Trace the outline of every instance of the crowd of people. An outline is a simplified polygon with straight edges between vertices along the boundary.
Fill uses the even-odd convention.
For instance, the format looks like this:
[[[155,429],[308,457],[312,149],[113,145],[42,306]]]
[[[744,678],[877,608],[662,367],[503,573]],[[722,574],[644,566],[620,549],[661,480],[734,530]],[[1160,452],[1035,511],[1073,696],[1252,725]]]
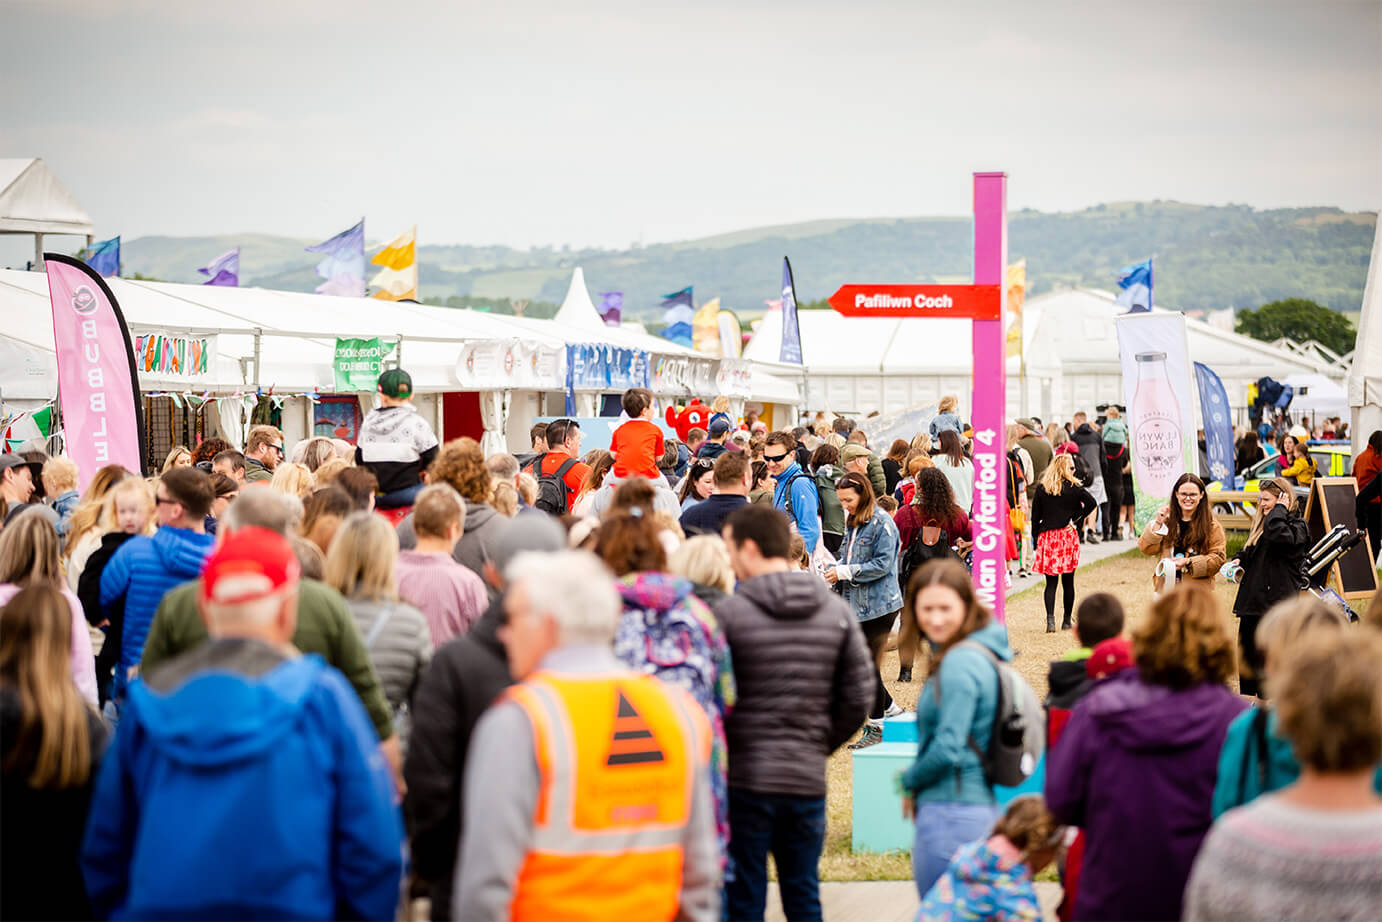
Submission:
[[[610,448],[583,452],[580,422],[565,418],[533,426],[530,452],[485,454],[472,438],[440,442],[413,408],[407,372],[386,371],[357,445],[314,437],[289,448],[277,427],[254,425],[239,449],[217,438],[171,451],[154,475],[108,466],[84,476],[68,458],[0,454],[0,688],[4,797],[0,914],[8,918],[394,917],[414,898],[427,897],[433,919],[763,919],[772,859],[786,917],[819,920],[829,755],[879,743],[885,721],[901,712],[882,673],[883,651],[896,646],[902,684],[921,671],[916,758],[897,780],[902,812],[916,824],[912,859],[921,919],[1039,918],[1033,878],[1055,862],[1065,888],[1064,919],[1364,918],[1382,901],[1382,640],[1299,589],[1304,533],[1287,481],[1266,483],[1251,534],[1239,553],[1238,627],[1208,586],[1229,560],[1198,475],[1186,473],[1138,542],[1156,560],[1157,600],[1126,629],[1117,597],[1074,594],[1081,544],[1118,537],[1126,525],[1128,433],[1115,408],[1059,426],[1014,419],[1007,430],[1011,564],[1046,576],[1046,629],[1054,632],[1057,589],[1077,648],[1050,667],[1044,793],[999,804],[994,756],[1012,712],[1009,632],[978,599],[968,572],[974,469],[958,401],[947,397],[927,431],[878,450],[844,417],[776,431],[716,400],[706,426],[674,440],[653,422],[653,395],[631,388]]]

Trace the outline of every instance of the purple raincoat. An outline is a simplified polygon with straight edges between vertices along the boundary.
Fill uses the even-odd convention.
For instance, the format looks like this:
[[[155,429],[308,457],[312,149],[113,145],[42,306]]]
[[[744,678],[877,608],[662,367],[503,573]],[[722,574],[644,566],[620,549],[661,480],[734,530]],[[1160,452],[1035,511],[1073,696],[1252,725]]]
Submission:
[[[1101,682],[1077,705],[1057,744],[1048,752],[1045,797],[1050,810],[1063,822],[1084,827],[1087,843],[1074,913],[1075,920],[1180,920],[1183,892],[1193,861],[1212,821],[1211,806],[1219,756],[1229,724],[1247,705],[1224,686],[1204,683],[1181,691],[1143,682],[1135,668]]]

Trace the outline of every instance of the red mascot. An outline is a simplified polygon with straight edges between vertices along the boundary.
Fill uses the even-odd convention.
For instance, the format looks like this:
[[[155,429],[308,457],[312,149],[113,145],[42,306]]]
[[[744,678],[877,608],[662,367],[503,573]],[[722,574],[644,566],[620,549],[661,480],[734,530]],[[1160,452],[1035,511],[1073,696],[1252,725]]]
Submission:
[[[670,406],[666,409],[665,417],[668,425],[675,430],[680,440],[685,444],[691,429],[696,428],[707,429],[712,412],[710,407],[700,403],[698,398],[693,398],[692,402],[678,413],[676,407]]]

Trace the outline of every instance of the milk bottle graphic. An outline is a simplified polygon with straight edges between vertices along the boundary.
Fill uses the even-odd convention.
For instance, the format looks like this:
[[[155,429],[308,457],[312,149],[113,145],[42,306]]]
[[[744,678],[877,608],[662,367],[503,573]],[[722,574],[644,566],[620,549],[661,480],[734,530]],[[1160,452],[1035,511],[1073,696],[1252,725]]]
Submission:
[[[1179,403],[1167,377],[1165,352],[1143,352],[1135,355],[1138,372],[1138,382],[1133,402],[1134,464],[1140,490],[1151,497],[1168,498],[1176,480],[1183,471],[1182,434]]]

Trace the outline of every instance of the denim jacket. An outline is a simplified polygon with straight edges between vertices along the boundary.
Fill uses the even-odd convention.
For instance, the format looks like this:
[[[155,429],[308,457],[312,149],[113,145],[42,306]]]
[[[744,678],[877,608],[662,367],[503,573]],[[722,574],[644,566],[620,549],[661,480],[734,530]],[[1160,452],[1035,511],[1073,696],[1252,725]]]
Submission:
[[[900,539],[892,518],[880,508],[875,507],[873,518],[860,527],[848,527],[840,551],[840,563],[844,568],[837,586],[861,622],[898,612],[903,604],[897,576],[898,570]]]

